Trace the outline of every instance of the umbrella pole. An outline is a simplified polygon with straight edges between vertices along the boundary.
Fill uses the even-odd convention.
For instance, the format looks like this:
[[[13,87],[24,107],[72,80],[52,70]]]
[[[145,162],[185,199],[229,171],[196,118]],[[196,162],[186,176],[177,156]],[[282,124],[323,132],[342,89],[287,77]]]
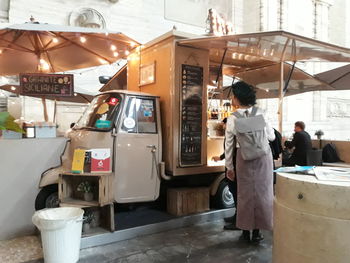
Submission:
[[[57,101],[55,98],[54,103],[54,109],[53,122],[56,123],[57,108]]]
[[[42,101],[43,107],[44,118],[45,122],[48,122],[48,117],[47,108],[46,101],[45,97],[42,97]]]
[[[278,118],[279,123],[278,129],[281,134],[282,134],[283,124],[283,98],[284,80],[284,64],[282,61],[280,64],[280,77],[279,94],[279,99]]]
[[[280,72],[279,99],[279,107],[278,109],[279,125],[278,129],[281,134],[282,134],[283,126],[283,107],[284,89],[284,62],[286,50],[289,43],[290,39],[288,38],[285,43],[282,53],[280,61]]]

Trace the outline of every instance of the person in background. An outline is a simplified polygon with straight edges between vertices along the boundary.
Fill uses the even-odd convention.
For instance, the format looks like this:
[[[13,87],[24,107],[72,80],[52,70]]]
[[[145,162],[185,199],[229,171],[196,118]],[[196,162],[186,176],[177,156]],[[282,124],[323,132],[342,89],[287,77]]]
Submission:
[[[237,145],[234,139],[238,133],[235,127],[237,117],[233,115],[227,119],[225,151],[225,163],[227,170],[227,177],[232,180],[237,179],[237,197],[238,201],[236,226],[243,230],[240,239],[246,241],[259,242],[264,239],[263,235],[260,233],[260,229],[272,231],[273,221],[273,163],[271,151],[267,141],[266,142],[266,153],[252,160],[244,160],[240,148],[240,140],[237,136]],[[250,117],[253,111],[257,110],[255,116],[262,115],[262,111],[258,108],[253,107],[256,103],[256,96],[253,87],[244,82],[237,82],[232,85],[233,99],[233,104],[238,107],[237,112],[242,116]],[[266,140],[271,141],[275,139],[274,131],[270,125],[266,123],[263,131]],[[237,148],[236,161],[236,169],[234,172],[233,156],[234,148]],[[250,236],[252,230],[252,237]]]
[[[225,222],[228,223],[228,224],[224,226],[224,230],[239,230],[236,226],[237,205],[237,180],[231,180],[226,177],[227,182],[228,184],[229,190],[231,193],[233,197],[235,205],[235,214],[231,217],[224,218]],[[216,156],[212,157],[212,160],[216,161],[215,162],[226,159],[225,158],[225,152],[220,155],[221,156]],[[227,117],[222,120],[222,123],[224,131],[226,130]],[[224,150],[225,148],[225,139],[224,141]],[[232,163],[235,163],[235,159],[234,162]]]
[[[294,129],[295,133],[294,133],[292,141],[287,141],[285,142],[285,146],[290,149],[294,147],[294,150],[289,159],[285,160],[282,165],[291,166],[298,165],[303,166],[307,165],[306,157],[307,155],[307,151],[312,149],[311,137],[310,136],[305,130],[305,126],[304,122],[300,121],[296,121]]]

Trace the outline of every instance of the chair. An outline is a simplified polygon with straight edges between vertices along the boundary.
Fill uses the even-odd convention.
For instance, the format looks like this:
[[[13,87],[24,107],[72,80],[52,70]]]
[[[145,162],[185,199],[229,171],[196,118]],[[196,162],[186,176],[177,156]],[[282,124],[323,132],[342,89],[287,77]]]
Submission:
[[[322,150],[316,149],[312,149],[307,151],[306,161],[308,166],[313,166],[311,165],[320,166],[322,165]]]

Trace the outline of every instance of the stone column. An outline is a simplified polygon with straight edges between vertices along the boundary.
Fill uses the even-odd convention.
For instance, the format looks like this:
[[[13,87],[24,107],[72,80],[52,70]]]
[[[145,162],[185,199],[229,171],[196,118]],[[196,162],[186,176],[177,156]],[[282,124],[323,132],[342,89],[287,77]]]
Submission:
[[[323,41],[329,41],[329,9],[333,4],[333,0],[313,0],[314,6],[314,38]],[[314,91],[313,94],[313,121],[322,121],[321,102],[324,95],[319,91]],[[317,63],[319,64],[314,65],[313,72],[321,72],[327,69],[322,67],[321,63]]]
[[[232,3],[232,16],[231,20],[233,25],[234,31],[236,34],[243,33],[243,15],[244,11],[243,8],[243,0],[233,0]]]
[[[313,0],[314,6],[314,38],[320,40],[324,41],[328,41],[329,37],[328,35],[329,21],[329,9],[333,4],[333,0]]]
[[[0,23],[8,23],[9,21],[9,0],[4,0],[0,1]]]

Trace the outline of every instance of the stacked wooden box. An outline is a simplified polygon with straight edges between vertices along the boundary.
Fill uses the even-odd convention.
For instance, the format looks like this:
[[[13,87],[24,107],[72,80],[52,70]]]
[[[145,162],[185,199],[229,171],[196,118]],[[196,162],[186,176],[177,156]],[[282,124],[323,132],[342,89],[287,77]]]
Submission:
[[[207,211],[209,210],[209,188],[201,187],[196,188],[176,188],[168,189],[167,196],[167,212],[173,215],[180,216],[196,213]]]
[[[115,230],[114,221],[114,175],[111,173],[106,174],[86,173],[74,174],[76,173],[64,173],[59,175],[59,194],[60,206],[71,206],[83,208],[85,211],[90,210],[100,210],[101,221],[100,227],[113,232]],[[78,186],[81,182],[88,182],[93,186],[93,200],[89,201],[85,201],[84,198],[83,193],[77,190]]]

